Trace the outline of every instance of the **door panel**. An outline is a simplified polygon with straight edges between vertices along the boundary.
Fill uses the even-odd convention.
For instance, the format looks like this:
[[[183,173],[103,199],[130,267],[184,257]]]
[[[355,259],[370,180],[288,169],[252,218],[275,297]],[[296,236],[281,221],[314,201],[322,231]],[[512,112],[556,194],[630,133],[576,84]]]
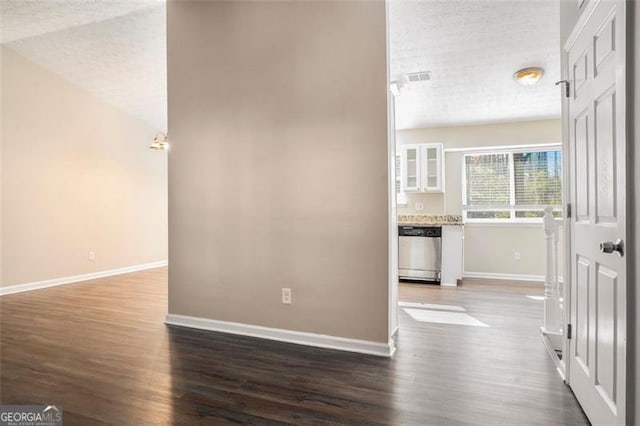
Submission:
[[[594,74],[597,76],[601,71],[604,66],[611,65],[615,60],[614,54],[615,52],[615,30],[616,16],[614,11],[605,21],[593,37],[594,61]]]
[[[577,217],[579,221],[588,221],[589,215],[589,193],[588,166],[590,161],[588,147],[588,111],[586,110],[575,119],[575,131],[574,150],[577,163],[585,166],[578,169],[575,177],[576,211]]]
[[[613,59],[613,54],[615,50],[615,14],[612,14],[605,22],[600,29],[599,29],[594,37],[594,48],[595,70],[595,76],[600,72],[600,68],[606,60]]]
[[[616,223],[615,201],[616,197],[615,184],[616,184],[615,173],[616,162],[615,153],[615,85],[595,102],[595,125],[596,131],[595,138],[596,154],[595,158],[596,164],[596,180],[597,192],[596,201],[597,221],[601,223],[605,222]]]
[[[589,374],[589,322],[590,262],[584,258],[578,258],[577,273],[576,279],[577,283],[575,296],[576,302],[576,317],[574,322],[576,330],[576,335],[574,340],[575,348],[575,357],[579,364],[586,374]]]
[[[573,76],[574,98],[577,98],[581,90],[587,82],[588,60],[587,52],[586,51],[579,55],[573,63]]]
[[[597,350],[596,355],[596,372],[595,383],[599,387],[599,391],[602,395],[611,405],[615,407],[616,397],[616,376],[615,372],[617,355],[615,327],[616,328],[615,320],[617,317],[617,301],[616,297],[617,289],[617,273],[603,266],[598,267],[597,291],[596,298],[597,302],[596,315],[597,322],[595,331],[597,342],[596,346]]]
[[[565,48],[572,89],[564,122],[569,128],[568,156],[571,194],[571,202],[576,206],[576,214],[571,219],[571,321],[575,330],[569,353],[569,382],[592,424],[625,424],[626,404],[626,259],[614,253],[600,252],[600,243],[626,239],[626,198],[625,161],[626,149],[625,120],[625,1],[594,0],[588,6]]]

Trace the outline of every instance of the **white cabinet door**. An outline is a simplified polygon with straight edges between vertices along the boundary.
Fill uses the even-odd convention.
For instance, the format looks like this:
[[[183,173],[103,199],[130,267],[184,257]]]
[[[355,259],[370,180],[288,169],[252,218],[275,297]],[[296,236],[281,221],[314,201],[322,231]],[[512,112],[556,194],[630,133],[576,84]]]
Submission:
[[[419,145],[410,145],[408,146],[403,146],[401,152],[401,188],[403,192],[420,191],[421,189],[421,168],[420,164],[421,148]]]
[[[463,263],[463,248],[464,230],[463,226],[457,225],[442,226],[442,254],[441,277],[441,285],[446,286],[457,286],[457,280],[462,279]]]
[[[444,183],[443,144],[417,144],[415,145],[406,145],[401,148],[401,188],[402,192],[444,192]]]
[[[443,182],[444,169],[443,164],[443,144],[426,144],[421,146],[422,189],[423,192],[443,192],[444,187]]]

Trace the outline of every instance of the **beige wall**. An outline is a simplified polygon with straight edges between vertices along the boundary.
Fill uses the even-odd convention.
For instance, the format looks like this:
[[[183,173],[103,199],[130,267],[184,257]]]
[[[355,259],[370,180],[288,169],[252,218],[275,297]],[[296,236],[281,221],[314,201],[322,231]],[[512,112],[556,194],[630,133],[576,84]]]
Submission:
[[[170,246],[169,313],[382,342],[388,341],[388,219],[385,6],[383,2],[230,2],[172,1],[168,2],[168,47],[169,125],[173,146],[169,161],[169,234]],[[293,305],[281,305],[282,287],[292,288]]]
[[[468,224],[465,228],[465,271],[478,273],[528,275],[543,276],[545,271],[545,246],[542,226],[521,225],[517,224],[493,225]],[[498,146],[561,143],[562,139],[561,120],[546,120],[453,127],[400,130],[396,133],[397,145],[424,143],[443,143],[445,149],[464,148],[477,148]],[[462,214],[462,172],[463,152],[446,152],[445,157],[445,194],[407,193],[407,205],[398,207],[398,214]],[[423,203],[424,211],[415,210],[415,202]],[[520,260],[515,260],[515,252],[520,252]],[[558,268],[562,274],[562,257]],[[487,251],[488,243],[492,249]]]
[[[98,99],[56,75],[34,64],[7,48],[2,47],[2,186],[2,286],[52,279],[164,260],[167,256],[167,230],[166,159],[164,153],[150,152],[147,147],[154,134],[153,128]],[[88,261],[88,251],[95,251],[96,261]]]
[[[474,148],[480,146],[497,146],[510,145],[560,143],[561,119],[544,120],[526,121],[478,125],[432,128],[397,130],[397,139],[398,145],[417,143],[446,143],[445,148]]]
[[[541,278],[545,275],[546,251],[545,235],[541,225],[496,225],[471,224],[465,226],[464,266],[467,273],[507,274],[536,276]],[[561,234],[558,246],[559,253],[558,264],[558,273],[562,277],[563,269],[563,238]],[[520,260],[515,259],[514,252],[520,252]]]

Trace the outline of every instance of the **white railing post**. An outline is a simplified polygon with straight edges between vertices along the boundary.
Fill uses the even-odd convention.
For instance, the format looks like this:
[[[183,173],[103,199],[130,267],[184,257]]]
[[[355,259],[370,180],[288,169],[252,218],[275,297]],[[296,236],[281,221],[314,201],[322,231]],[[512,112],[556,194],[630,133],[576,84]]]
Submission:
[[[553,207],[546,207],[544,211],[545,213],[543,220],[546,244],[546,261],[545,280],[544,303],[544,321],[542,331],[546,333],[561,333],[561,327],[559,319],[560,310],[557,271],[557,246],[559,237],[555,219],[553,215]]]

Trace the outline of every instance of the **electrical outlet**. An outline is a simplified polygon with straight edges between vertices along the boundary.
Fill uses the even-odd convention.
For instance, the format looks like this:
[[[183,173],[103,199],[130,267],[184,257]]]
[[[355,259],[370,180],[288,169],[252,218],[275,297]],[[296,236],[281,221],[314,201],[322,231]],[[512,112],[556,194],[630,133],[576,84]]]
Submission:
[[[521,253],[519,251],[515,251],[517,252],[514,252],[514,259],[516,260],[520,260],[521,258]]]
[[[92,261],[95,260],[95,252],[93,251],[89,251],[88,254],[88,260]]]
[[[290,288],[282,288],[282,303],[285,304],[291,304],[292,302],[292,293]]]
[[[414,206],[415,210],[418,211],[423,211],[424,209],[424,204],[420,202],[416,202]]]

